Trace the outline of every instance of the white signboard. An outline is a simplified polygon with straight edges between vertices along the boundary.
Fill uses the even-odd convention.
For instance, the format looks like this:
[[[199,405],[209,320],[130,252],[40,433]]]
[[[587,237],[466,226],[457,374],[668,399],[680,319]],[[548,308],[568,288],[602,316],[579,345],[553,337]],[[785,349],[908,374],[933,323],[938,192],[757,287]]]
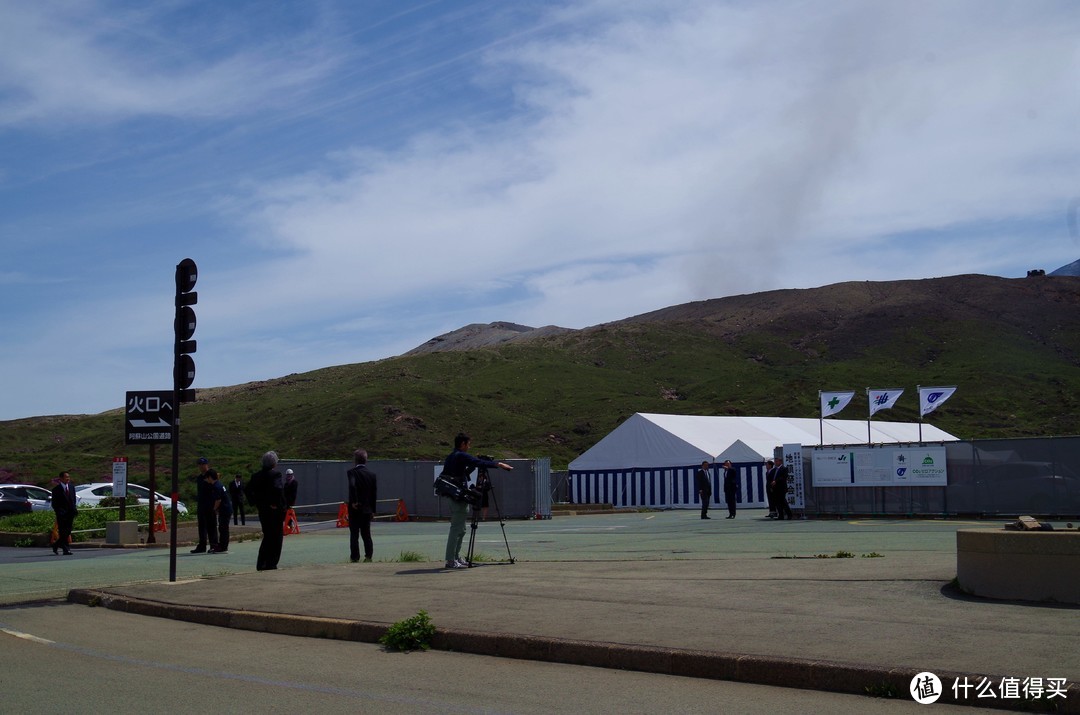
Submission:
[[[126,497],[127,465],[127,457],[116,457],[113,461],[113,486],[112,495],[116,497]]]
[[[803,473],[802,444],[784,444],[782,447],[784,464],[788,469],[789,474],[788,485],[788,492],[785,497],[793,509],[805,509],[805,501]]]
[[[947,486],[946,448],[937,446],[918,446],[907,448],[851,448],[814,450],[813,455],[813,487],[872,486]]]

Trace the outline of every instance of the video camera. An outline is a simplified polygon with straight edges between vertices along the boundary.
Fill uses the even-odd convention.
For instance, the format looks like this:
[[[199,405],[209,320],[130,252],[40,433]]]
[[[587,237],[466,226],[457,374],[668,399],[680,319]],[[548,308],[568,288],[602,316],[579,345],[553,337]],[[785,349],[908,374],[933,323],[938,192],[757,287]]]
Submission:
[[[440,475],[434,482],[434,490],[436,495],[447,497],[455,501],[462,502],[475,506],[479,506],[482,501],[482,492],[474,487],[460,485],[444,475]]]

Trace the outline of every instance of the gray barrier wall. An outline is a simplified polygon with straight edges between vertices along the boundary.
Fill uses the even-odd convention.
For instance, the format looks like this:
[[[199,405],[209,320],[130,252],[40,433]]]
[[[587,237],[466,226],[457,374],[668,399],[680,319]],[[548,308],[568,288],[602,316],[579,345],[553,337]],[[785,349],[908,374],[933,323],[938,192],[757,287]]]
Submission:
[[[1032,515],[1070,517],[1080,516],[1080,437],[1060,437],[970,441],[946,443],[947,486],[895,487],[813,487],[812,446],[803,449],[806,514],[958,515],[1013,516],[1028,514]]]
[[[433,495],[432,483],[434,478],[441,470],[442,462],[373,460],[367,466],[377,475],[379,515],[395,514],[398,499],[403,499],[409,516],[423,518],[449,518],[448,500]],[[543,458],[532,460],[503,460],[514,468],[511,472],[493,469],[488,472],[493,487],[488,519],[496,517],[496,502],[504,518],[551,518],[550,459]],[[346,473],[353,463],[345,461],[282,460],[277,468],[283,472],[290,467],[299,483],[296,511],[298,515],[335,515],[348,494]]]

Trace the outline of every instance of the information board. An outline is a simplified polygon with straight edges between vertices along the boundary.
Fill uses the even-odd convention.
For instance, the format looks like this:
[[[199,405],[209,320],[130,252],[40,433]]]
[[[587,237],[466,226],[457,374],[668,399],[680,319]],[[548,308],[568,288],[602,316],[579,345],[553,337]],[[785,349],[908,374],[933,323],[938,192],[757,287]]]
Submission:
[[[917,446],[901,448],[856,448],[818,449],[813,452],[813,487],[883,486],[947,486],[946,449],[942,446]]]

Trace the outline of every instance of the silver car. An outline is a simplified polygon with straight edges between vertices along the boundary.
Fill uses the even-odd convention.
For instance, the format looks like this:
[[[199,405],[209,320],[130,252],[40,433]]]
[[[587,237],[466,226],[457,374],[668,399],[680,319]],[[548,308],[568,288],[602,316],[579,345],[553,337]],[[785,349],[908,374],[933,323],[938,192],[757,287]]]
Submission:
[[[36,485],[22,484],[2,484],[0,487],[0,492],[15,497],[19,497],[27,499],[31,504],[32,511],[51,511],[51,491],[42,487]]]

